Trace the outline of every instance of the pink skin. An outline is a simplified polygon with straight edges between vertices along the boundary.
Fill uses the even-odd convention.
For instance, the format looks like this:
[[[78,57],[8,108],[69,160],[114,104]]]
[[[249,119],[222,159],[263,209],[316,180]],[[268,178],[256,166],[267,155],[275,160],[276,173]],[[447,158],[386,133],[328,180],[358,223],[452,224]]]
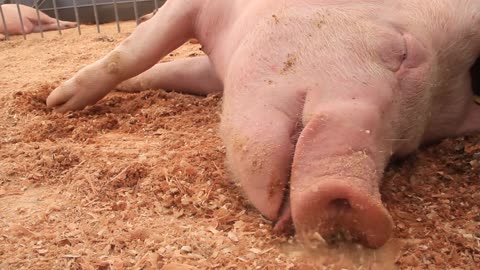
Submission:
[[[5,17],[5,21],[7,26],[7,30],[10,35],[22,35],[22,29],[19,15],[18,10],[16,4],[4,4],[0,6],[3,10],[3,13]],[[35,9],[24,5],[20,5],[21,17],[23,21],[25,34],[28,34],[34,32],[39,32],[41,31],[39,22],[36,11]],[[56,19],[50,17],[39,10],[39,14],[42,30],[45,31],[58,30],[58,27]],[[78,25],[74,22],[63,21],[59,20],[60,29],[65,29],[75,27]],[[5,29],[0,17],[0,40],[4,39]]]
[[[307,241],[316,234],[326,237],[345,232],[370,247],[380,247],[391,237],[393,221],[380,200],[379,187],[384,169],[392,156],[404,156],[416,150],[423,142],[480,131],[480,107],[474,103],[469,70],[480,53],[480,0],[418,0],[386,1],[311,0],[307,1],[247,0],[213,1],[186,0],[167,2],[152,18],[139,26],[134,33],[104,58],[84,68],[52,92],[46,104],[59,112],[81,109],[100,100],[120,82],[132,78],[122,84],[124,90],[156,88],[173,89],[195,94],[206,94],[221,90],[224,94],[221,134],[226,146],[228,167],[235,179],[241,184],[246,196],[263,215],[276,222],[276,229],[285,229],[291,220],[299,237]],[[154,65],[163,57],[190,38],[197,38],[208,56]]]

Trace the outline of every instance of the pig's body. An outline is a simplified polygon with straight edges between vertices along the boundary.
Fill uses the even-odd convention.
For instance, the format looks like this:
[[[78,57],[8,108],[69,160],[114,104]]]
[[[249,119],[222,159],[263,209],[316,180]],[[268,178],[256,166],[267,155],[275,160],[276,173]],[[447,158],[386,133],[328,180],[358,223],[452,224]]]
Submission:
[[[77,26],[75,22],[61,21],[61,19],[57,25],[56,19],[50,17],[44,13],[39,11],[39,16],[37,17],[36,9],[23,5],[19,5],[20,7],[21,18],[20,18],[16,4],[3,4],[1,6],[6,24],[6,28],[5,30],[0,14],[0,39],[3,39],[7,31],[11,35],[22,35],[22,27],[20,19],[23,21],[23,26],[25,34],[28,34],[34,32],[47,31],[70,28]]]
[[[393,155],[403,156],[416,150],[421,143],[480,130],[480,108],[474,101],[469,71],[480,53],[480,0],[463,0],[343,1],[339,0],[283,1],[269,0],[257,1],[223,1],[178,0],[167,2],[152,19],[143,24],[111,54],[84,69],[53,92],[46,102],[60,111],[80,109],[99,100],[119,83],[152,67],[159,59],[190,38],[198,38],[208,56],[157,65],[139,76],[123,84],[127,89],[133,85],[139,88],[161,87],[201,94],[223,89],[224,97],[221,131],[227,150],[227,162],[234,178],[241,183],[247,197],[265,216],[277,222],[277,228],[283,227],[291,219],[298,234],[306,238],[319,232],[324,238],[343,231],[371,247],[382,246],[390,236],[393,222],[380,200],[379,186],[385,166]]]

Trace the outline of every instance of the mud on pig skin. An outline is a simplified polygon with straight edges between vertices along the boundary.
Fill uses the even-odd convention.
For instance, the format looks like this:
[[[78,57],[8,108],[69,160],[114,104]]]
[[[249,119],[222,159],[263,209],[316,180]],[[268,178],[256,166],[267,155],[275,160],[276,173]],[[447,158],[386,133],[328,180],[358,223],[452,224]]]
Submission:
[[[16,4],[3,4],[1,6],[6,25],[6,29],[5,30],[0,13],[0,40],[4,39],[7,32],[11,35],[22,35],[22,26],[20,20],[23,20],[23,28],[26,35],[33,32],[47,31],[70,28],[77,26],[76,22],[72,22],[59,20],[58,25],[56,19],[50,17],[46,14],[40,11],[39,12],[38,17],[35,9],[31,7],[19,4],[21,17],[20,18]]]
[[[287,227],[291,221],[298,236],[306,241],[321,234],[324,239],[342,232],[370,247],[380,247],[391,237],[393,221],[382,203],[379,188],[385,167],[393,156],[401,157],[413,152],[423,143],[474,132],[480,130],[480,108],[474,101],[469,71],[480,54],[480,0],[422,0],[380,1],[316,0],[307,1],[245,0],[219,1],[177,0],[167,2],[152,18],[139,26],[134,33],[108,55],[83,69],[52,92],[46,104],[59,112],[81,109],[98,101],[125,79],[123,87],[133,86],[138,90],[153,88],[173,89],[195,94],[205,94],[222,90],[224,96],[221,126],[221,134],[226,147],[228,166],[233,178],[241,184],[247,198],[265,216],[275,222],[278,229]],[[160,59],[191,38],[198,38],[207,56],[156,64]]]

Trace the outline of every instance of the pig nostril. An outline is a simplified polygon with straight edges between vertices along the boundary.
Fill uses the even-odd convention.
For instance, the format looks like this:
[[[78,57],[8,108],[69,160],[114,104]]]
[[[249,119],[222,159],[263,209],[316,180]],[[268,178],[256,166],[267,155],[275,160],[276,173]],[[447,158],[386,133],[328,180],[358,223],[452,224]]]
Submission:
[[[330,204],[336,211],[341,212],[345,212],[351,209],[352,208],[348,200],[347,199],[339,198],[340,199],[335,199],[330,202]]]

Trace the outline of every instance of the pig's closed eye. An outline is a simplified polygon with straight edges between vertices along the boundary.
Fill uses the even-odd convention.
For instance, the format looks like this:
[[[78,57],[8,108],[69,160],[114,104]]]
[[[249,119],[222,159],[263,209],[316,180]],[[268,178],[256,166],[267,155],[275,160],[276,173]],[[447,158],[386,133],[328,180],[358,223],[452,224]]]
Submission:
[[[402,37],[404,41],[403,50],[401,58],[402,65],[398,69],[405,70],[413,69],[417,68],[428,61],[429,56],[427,48],[426,48],[421,41],[414,36],[408,33],[403,33]]]
[[[401,67],[402,63],[407,60],[408,54],[406,40],[400,35],[397,36],[391,36],[383,43],[379,49],[380,58],[387,69],[393,72],[397,72]]]
[[[405,50],[401,55],[400,60],[400,64],[397,69],[394,70],[394,72],[397,72],[402,69],[402,67],[406,61],[408,56],[408,53],[407,48],[405,45]]]
[[[406,39],[405,39],[402,34],[403,46],[403,51],[401,59],[402,62],[406,60],[408,55],[408,48]]]

